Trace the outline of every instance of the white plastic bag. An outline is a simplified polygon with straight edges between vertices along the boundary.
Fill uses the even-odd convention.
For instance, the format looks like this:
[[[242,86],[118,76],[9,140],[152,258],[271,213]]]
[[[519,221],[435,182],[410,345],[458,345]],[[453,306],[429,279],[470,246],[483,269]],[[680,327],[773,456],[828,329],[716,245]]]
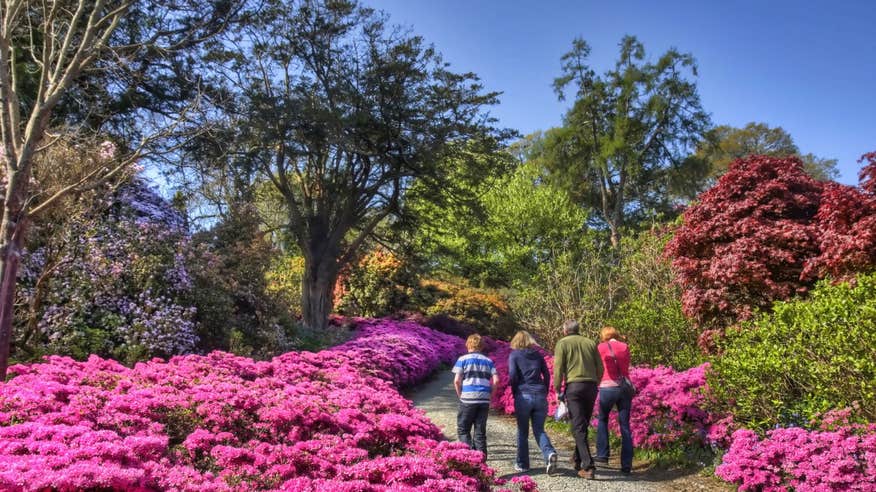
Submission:
[[[556,421],[563,421],[569,419],[569,415],[568,408],[565,402],[559,402],[556,409],[554,417]]]

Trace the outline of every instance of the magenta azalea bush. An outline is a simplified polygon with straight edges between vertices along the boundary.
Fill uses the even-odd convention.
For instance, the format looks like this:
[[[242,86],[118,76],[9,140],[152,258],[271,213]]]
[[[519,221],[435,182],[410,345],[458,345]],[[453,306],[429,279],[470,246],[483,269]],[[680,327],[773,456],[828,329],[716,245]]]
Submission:
[[[0,387],[0,489],[9,491],[101,489],[125,490],[232,491],[267,490],[326,491],[485,490],[495,482],[494,471],[485,466],[482,455],[460,443],[443,442],[439,429],[397,392],[400,387],[414,384],[442,364],[449,364],[465,349],[461,340],[406,321],[362,320],[354,340],[320,353],[288,353],[263,363],[221,352],[173,357],[167,362],[155,359],[127,368],[116,362],[93,356],[83,363],[59,355],[46,358],[44,363],[10,367],[11,379]]]
[[[845,426],[832,430],[820,430],[810,431],[799,427],[781,428],[768,431],[766,437],[762,439],[752,430],[742,429],[734,432],[731,446],[716,469],[716,476],[739,486],[739,490],[769,491],[876,491],[876,424],[872,424],[863,429],[856,426]]]

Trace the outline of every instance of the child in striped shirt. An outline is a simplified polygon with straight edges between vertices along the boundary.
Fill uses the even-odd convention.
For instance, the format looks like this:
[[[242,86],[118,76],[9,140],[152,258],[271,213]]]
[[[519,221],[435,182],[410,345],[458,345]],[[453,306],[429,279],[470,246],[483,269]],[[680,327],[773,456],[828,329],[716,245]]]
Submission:
[[[491,397],[499,380],[494,363],[480,352],[484,346],[480,335],[474,334],[469,336],[466,342],[468,353],[457,360],[452,370],[455,375],[454,380],[455,389],[460,401],[457,419],[457,432],[459,440],[476,450],[483,452],[486,460],[487,449],[486,438],[486,425]],[[472,440],[472,427],[474,427],[474,440]]]

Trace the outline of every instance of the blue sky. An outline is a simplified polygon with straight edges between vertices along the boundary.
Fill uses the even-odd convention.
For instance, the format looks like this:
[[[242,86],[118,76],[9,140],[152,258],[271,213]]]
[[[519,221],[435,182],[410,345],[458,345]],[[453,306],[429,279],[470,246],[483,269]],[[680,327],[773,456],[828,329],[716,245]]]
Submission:
[[[524,134],[558,125],[568,104],[557,101],[550,84],[560,71],[559,57],[570,49],[573,37],[582,36],[593,48],[591,61],[599,73],[615,63],[618,42],[625,33],[637,36],[654,59],[671,46],[694,55],[700,67],[698,83],[703,103],[715,123],[741,126],[752,120],[786,128],[802,151],[839,160],[840,182],[857,184],[858,156],[876,148],[876,1],[640,1],[398,0],[363,0],[365,4],[388,12],[393,23],[405,25],[434,44],[456,71],[473,71],[481,77],[488,89],[502,91],[501,104],[491,110],[503,126],[516,129]]]

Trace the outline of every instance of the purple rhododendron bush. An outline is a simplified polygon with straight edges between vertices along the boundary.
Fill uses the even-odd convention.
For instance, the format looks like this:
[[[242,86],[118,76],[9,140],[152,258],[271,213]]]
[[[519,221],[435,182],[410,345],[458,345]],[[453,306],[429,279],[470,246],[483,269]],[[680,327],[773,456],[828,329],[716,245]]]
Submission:
[[[350,342],[318,353],[288,353],[263,363],[221,352],[175,357],[166,362],[156,359],[129,367],[94,356],[83,363],[53,355],[43,363],[10,367],[11,379],[0,387],[0,490],[76,490],[81,489],[231,491],[258,490],[332,491],[433,490],[463,491],[482,490],[495,483],[494,471],[485,466],[482,455],[460,443],[443,441],[439,429],[397,392],[398,388],[415,383],[465,350],[461,340],[409,322],[360,319],[358,332]]]

